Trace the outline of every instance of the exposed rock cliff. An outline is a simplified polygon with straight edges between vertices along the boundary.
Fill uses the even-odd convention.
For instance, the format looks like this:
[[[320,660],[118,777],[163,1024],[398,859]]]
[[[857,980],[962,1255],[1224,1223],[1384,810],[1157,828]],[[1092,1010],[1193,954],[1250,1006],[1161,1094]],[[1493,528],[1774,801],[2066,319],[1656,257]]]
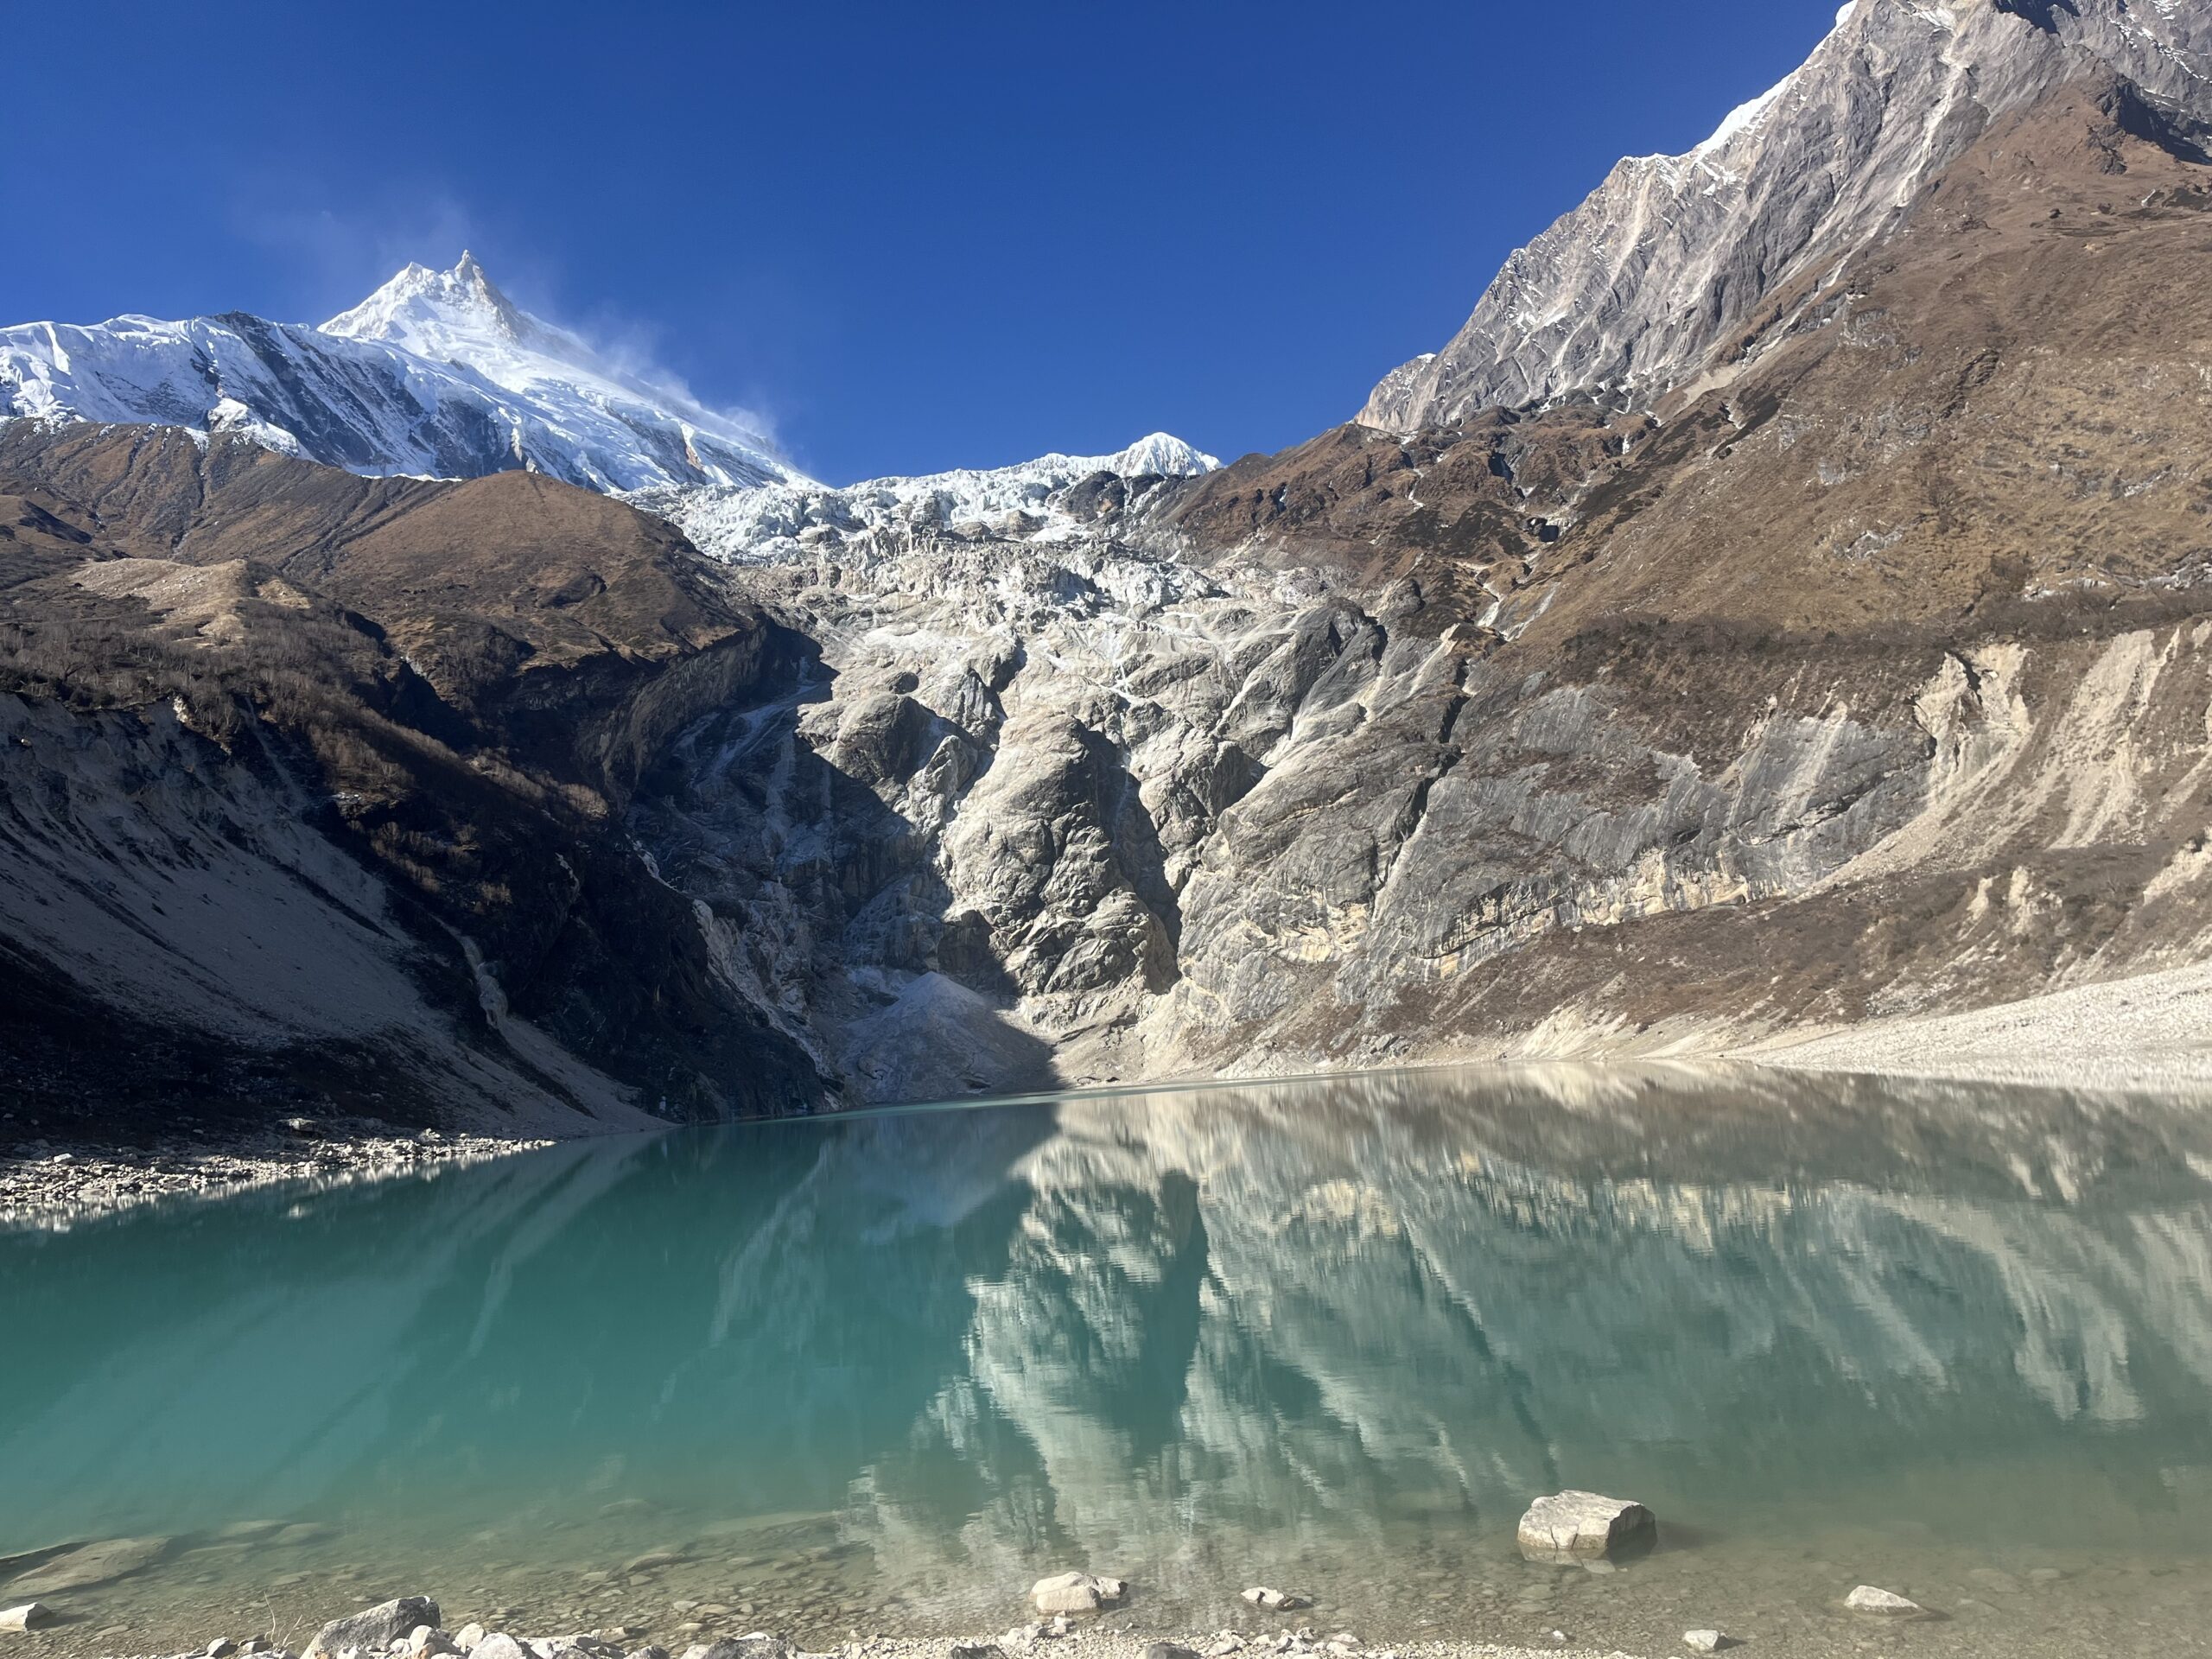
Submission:
[[[1543,403],[1580,392],[1624,407],[1648,407],[1667,391],[1753,353],[1775,332],[1806,318],[1813,296],[1830,287],[1843,261],[1893,230],[1923,191],[2000,118],[2073,82],[2105,75],[2128,84],[2132,128],[2164,122],[2199,138],[2212,124],[2212,14],[2201,5],[2121,0],[1852,0],[1808,62],[1770,92],[1732,113],[1713,137],[1687,155],[1628,157],[1584,203],[1510,257],[1452,342],[1395,370],[1375,389],[1359,418],[1365,424],[1403,433],[1456,423],[1486,408]]]
[[[824,672],[774,717],[717,716],[638,821],[671,878],[780,950],[757,962],[762,981],[870,1095],[1007,1084],[1049,1049],[1062,1076],[1089,1079],[1467,1054],[1696,1047],[2012,995],[2193,958],[2207,939],[2203,734],[2212,690],[2201,582],[2212,542],[2205,308],[2193,305],[2212,169],[2131,125],[2129,94],[2108,83],[2065,89],[1998,124],[1917,199],[1896,230],[1814,298],[1820,319],[1661,423],[1571,407],[1398,440],[1353,429],[1183,483],[1071,485],[1028,524],[856,523],[833,503],[768,544],[690,524],[753,597],[821,645]]]

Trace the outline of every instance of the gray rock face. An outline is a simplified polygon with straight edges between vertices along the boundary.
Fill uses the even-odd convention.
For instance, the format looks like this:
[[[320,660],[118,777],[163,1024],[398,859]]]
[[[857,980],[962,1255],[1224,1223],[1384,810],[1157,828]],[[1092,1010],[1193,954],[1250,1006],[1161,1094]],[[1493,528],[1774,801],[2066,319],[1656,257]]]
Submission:
[[[802,627],[821,652],[782,702],[719,715],[684,734],[632,823],[663,877],[695,899],[728,973],[860,1101],[933,1099],[1195,1069],[1380,1062],[1407,1057],[1395,1003],[1467,982],[1481,965],[1555,931],[1802,890],[1906,820],[1923,798],[1924,733],[1772,714],[1738,736],[1739,750],[1694,760],[1640,735],[1618,690],[1541,683],[1489,662],[1469,630],[1428,633],[1413,583],[1372,595],[1224,560],[1202,569],[1132,540],[1084,533],[1054,541],[821,526],[826,534],[773,560],[709,539],[746,593]]]
[[[1789,310],[1789,290],[1885,232],[1914,196],[1999,116],[2068,81],[2110,72],[2134,84],[2152,101],[2197,121],[2212,120],[2212,13],[2200,4],[2155,5],[2121,0],[1853,0],[1805,65],[1764,98],[1734,112],[1707,143],[1684,156],[1628,157],[1583,204],[1510,257],[1458,334],[1443,350],[1406,363],[1377,385],[1358,419],[1395,432],[1450,424],[1484,407],[1545,402],[1580,391],[1637,406],[1725,359],[1725,345],[1774,302]]]
[[[1573,1490],[1536,1500],[1522,1518],[1516,1538],[1523,1557],[1531,1560],[1566,1562],[1599,1561],[1649,1549],[1656,1541],[1656,1522],[1650,1510],[1636,1503]]]
[[[306,1648],[302,1659],[332,1659],[351,1648],[371,1653],[382,1653],[423,1625],[436,1627],[442,1623],[437,1605],[427,1597],[413,1596],[388,1601],[327,1624]]]

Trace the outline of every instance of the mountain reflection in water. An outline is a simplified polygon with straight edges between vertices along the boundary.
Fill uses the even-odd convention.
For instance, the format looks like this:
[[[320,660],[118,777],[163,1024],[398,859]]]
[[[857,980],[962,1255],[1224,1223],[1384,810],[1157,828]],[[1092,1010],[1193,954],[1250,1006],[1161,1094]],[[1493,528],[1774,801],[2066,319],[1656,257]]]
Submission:
[[[717,1129],[577,1145],[373,1188],[249,1196],[0,1239],[0,1330],[37,1335],[0,1366],[0,1553],[77,1536],[212,1529],[251,1516],[309,1516],[432,1540],[525,1516],[569,1516],[632,1498],[698,1522],[834,1510],[843,1534],[912,1571],[1014,1580],[1040,1561],[1099,1562],[1169,1581],[1194,1550],[1238,1537],[1254,1558],[1418,1527],[1503,1539],[1529,1497],[1571,1484],[1620,1491],[1713,1536],[1815,1511],[1839,1524],[1910,1522],[1980,1544],[2212,1550],[2212,1131],[2189,1103],[1742,1072],[1564,1070],[1384,1074]]]

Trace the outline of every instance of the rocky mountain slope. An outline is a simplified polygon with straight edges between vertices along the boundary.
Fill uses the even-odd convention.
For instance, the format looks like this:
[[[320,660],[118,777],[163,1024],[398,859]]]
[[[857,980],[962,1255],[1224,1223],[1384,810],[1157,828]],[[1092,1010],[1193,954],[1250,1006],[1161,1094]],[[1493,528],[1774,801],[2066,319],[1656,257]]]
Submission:
[[[1041,1039],[1063,1076],[1084,1079],[1504,1053],[1713,1048],[1896,1014],[1977,1004],[2195,959],[2205,943],[2203,579],[2210,503],[2201,255],[2212,177],[2184,135],[2142,126],[2140,99],[2107,77],[2063,88],[1993,124],[1756,364],[1660,419],[1571,404],[1397,439],[1360,428],[1149,492],[1069,490],[1047,518],[1087,517],[1083,530],[814,524],[781,551],[690,522],[702,548],[744,560],[745,590],[822,644],[829,675],[773,727],[715,734],[647,823],[679,881],[735,914],[778,913],[806,960],[835,963],[855,1000],[810,1019],[860,1089],[888,1094],[1007,1082],[993,1057]],[[830,912],[789,902],[785,844],[864,872]],[[872,820],[823,810],[807,769],[823,761],[886,810]],[[924,1070],[959,1030],[960,1071]]]
[[[1474,1056],[1722,1050],[2195,963],[2211,940],[2212,316],[2205,277],[2212,187],[2191,81],[2203,42],[2200,10],[1859,1],[1802,72],[1711,146],[1713,219],[1671,213],[1707,274],[1747,261],[1758,280],[1678,338],[1637,323],[1690,268],[1657,244],[1588,256],[1640,274],[1604,299],[1553,276],[1553,300],[1595,328],[1546,343],[1524,383],[1472,378],[1415,406],[1416,432],[1357,423],[1229,467],[1158,435],[1116,455],[850,486],[659,481],[620,502],[520,475],[458,484],[352,479],[226,438],[28,422],[3,430],[8,673],[41,769],[37,791],[11,791],[10,944],[22,979],[94,1033],[106,1007],[205,1043],[149,1071],[300,1072],[320,1044],[517,1060],[537,1040],[632,1108],[692,1116],[1120,1078]],[[280,1021],[285,974],[225,989],[239,944],[149,922],[149,875],[120,898],[99,885],[145,777],[270,788],[251,836],[179,822],[180,845],[213,836],[322,906],[346,867],[371,885],[343,907],[367,950],[424,982],[432,1040]],[[456,349],[444,289],[344,323],[427,351]],[[140,937],[179,957],[175,980],[269,1014],[219,1032],[193,1003],[149,1001]],[[111,916],[111,944],[39,915],[58,882]],[[73,799],[45,755],[94,752]],[[9,1041],[49,1055],[54,1020],[25,1020]],[[1876,190],[1830,196],[1807,160]]]
[[[1688,154],[1625,158],[1590,198],[1510,258],[1460,331],[1443,350],[1402,365],[1376,387],[1359,419],[1399,433],[1455,424],[1489,407],[1546,403],[1578,393],[1640,408],[1705,373],[1725,374],[1804,317],[1847,258],[1896,229],[1923,190],[2004,117],[2085,79],[2116,78],[2129,88],[2128,124],[2163,124],[2196,150],[2212,125],[2212,10],[2183,0],[1851,0],[1808,63],[1769,92],[1732,113],[1709,139]]]
[[[671,483],[733,485],[802,480],[746,419],[706,410],[681,392],[639,378],[600,356],[579,339],[514,307],[468,253],[447,272],[410,264],[362,303],[317,327],[268,321],[243,313],[171,322],[132,315],[90,327],[35,322],[0,330],[0,418],[164,423],[204,434],[236,433],[277,451],[363,473],[465,477],[505,470],[533,470],[591,488],[617,490]]]
[[[804,1108],[824,1082],[721,982],[687,900],[655,879],[622,830],[635,779],[671,733],[784,671],[774,629],[702,582],[689,550],[662,524],[607,499],[520,473],[456,484],[361,479],[220,435],[202,444],[175,429],[0,426],[0,679],[7,789],[0,802],[0,1023],[14,1103],[66,1119],[88,1111],[126,1125],[137,1099],[275,1116],[290,1100],[335,1101],[371,1116],[505,1126]]]

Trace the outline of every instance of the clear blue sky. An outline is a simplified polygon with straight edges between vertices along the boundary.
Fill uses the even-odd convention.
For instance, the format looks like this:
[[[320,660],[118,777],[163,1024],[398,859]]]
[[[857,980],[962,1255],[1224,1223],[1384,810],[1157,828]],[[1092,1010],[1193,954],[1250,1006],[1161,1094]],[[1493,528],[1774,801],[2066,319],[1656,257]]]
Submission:
[[[645,349],[709,401],[765,408],[797,461],[827,479],[1008,462],[1049,448],[1100,452],[1163,428],[1225,456],[1289,445],[1351,416],[1382,372],[1449,337],[1506,252],[1581,198],[1620,154],[1683,149],[1799,62],[1833,21],[1835,0],[1459,0],[1459,3],[961,3],[732,5],[517,3],[200,6],[24,0],[5,7],[10,136],[0,156],[11,245],[0,267],[0,321],[243,310],[315,321],[353,302],[408,258],[449,265],[466,243],[525,307]]]

